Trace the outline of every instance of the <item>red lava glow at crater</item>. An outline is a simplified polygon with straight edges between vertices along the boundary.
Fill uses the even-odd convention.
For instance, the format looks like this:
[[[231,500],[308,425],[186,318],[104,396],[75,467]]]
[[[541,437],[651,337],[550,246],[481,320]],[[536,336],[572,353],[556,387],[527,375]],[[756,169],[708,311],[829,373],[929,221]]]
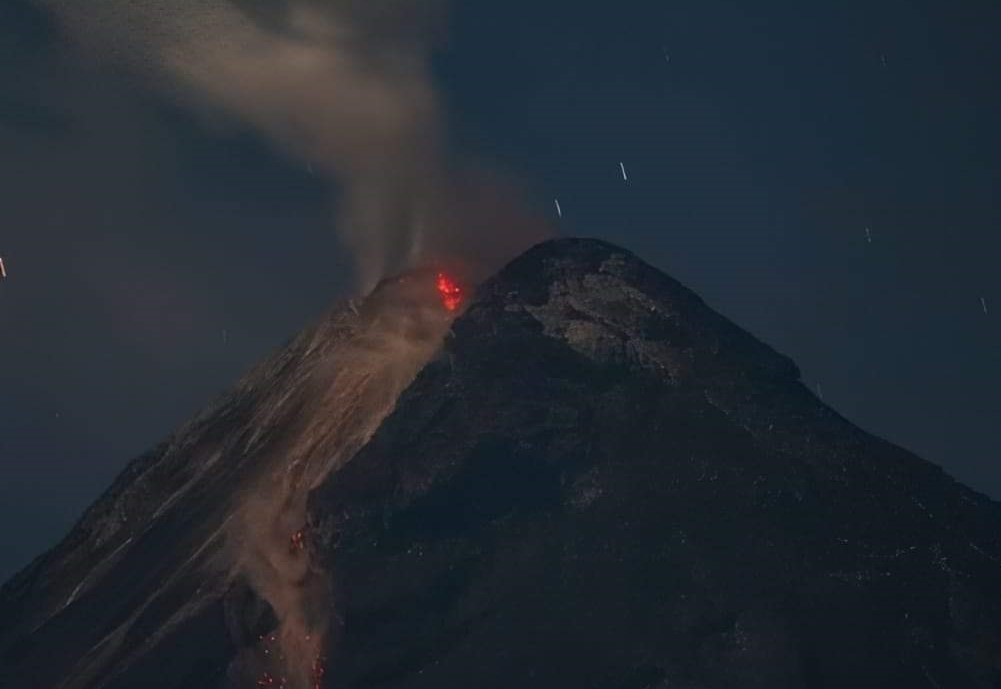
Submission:
[[[462,301],[462,289],[454,280],[444,273],[438,272],[436,279],[436,286],[442,301],[442,303],[446,310],[451,311],[457,310]]]

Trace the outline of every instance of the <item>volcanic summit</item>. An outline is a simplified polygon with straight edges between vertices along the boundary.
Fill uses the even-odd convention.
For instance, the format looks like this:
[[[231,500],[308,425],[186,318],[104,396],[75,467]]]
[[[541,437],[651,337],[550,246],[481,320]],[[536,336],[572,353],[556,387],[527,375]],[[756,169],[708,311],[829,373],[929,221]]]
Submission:
[[[1001,505],[955,482],[937,467],[854,426],[806,390],[793,363],[710,309],[697,295],[621,248],[597,240],[560,239],[537,245],[471,292],[434,270],[386,281],[367,298],[337,307],[161,445],[132,463],[62,542],[7,583],[0,594],[0,676],[12,686],[44,689],[289,687],[440,689],[475,687],[654,689],[905,687],[1001,688]]]

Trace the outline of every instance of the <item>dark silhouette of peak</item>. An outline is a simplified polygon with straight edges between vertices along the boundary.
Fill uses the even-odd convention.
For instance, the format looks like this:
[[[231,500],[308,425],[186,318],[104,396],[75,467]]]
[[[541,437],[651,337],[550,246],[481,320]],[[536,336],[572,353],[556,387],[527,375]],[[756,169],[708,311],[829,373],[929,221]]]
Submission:
[[[587,356],[610,363],[627,363],[659,369],[676,378],[704,377],[720,373],[726,369],[749,375],[788,379],[798,378],[799,372],[791,360],[779,354],[707,307],[694,292],[622,249],[603,241],[586,239],[562,239],[540,244],[517,259],[481,288],[478,303],[493,308],[500,304],[524,307],[552,335],[556,335]]]
[[[1001,506],[953,481],[938,468],[853,426],[806,390],[793,363],[710,309],[696,294],[621,248],[598,240],[560,239],[535,246],[480,286],[453,323],[434,270],[388,280],[370,298],[338,307],[157,450],[130,466],[64,542],[6,585],[0,597],[0,674],[25,687],[278,687],[289,669],[288,685],[340,688],[588,687],[614,689],[1001,687]]]

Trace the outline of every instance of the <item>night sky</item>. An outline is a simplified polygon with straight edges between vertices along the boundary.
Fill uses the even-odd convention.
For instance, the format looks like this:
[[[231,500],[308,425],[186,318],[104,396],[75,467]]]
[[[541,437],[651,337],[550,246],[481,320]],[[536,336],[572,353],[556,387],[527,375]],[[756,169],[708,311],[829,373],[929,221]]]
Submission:
[[[914,451],[980,491],[1001,498],[997,429],[1001,428],[1001,283],[996,265],[1001,246],[1001,6],[994,0],[954,2],[795,2],[510,0],[454,2],[447,40],[434,52],[434,76],[446,105],[453,148],[517,180],[533,206],[565,234],[600,237],[624,245],[699,293],[713,307],[799,363],[806,384],[859,426]],[[0,251],[10,277],[0,284],[0,579],[55,542],[132,457],[158,441],[353,286],[352,263],[333,230],[330,191],[317,177],[250,127],[208,119],[75,46],[48,15],[24,0],[0,2]]]

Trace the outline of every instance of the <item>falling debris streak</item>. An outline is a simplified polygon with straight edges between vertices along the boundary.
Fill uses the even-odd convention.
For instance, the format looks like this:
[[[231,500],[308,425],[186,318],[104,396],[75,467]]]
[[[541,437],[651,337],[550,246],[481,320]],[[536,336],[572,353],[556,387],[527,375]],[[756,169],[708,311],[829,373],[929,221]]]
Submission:
[[[619,163],[623,181],[628,181],[628,179],[625,167],[623,162]]]
[[[75,599],[81,589],[84,585],[88,579],[85,578],[79,582],[63,605],[64,608],[70,605]]]
[[[866,238],[868,243],[872,243],[871,231],[869,227],[867,226],[866,225],[865,230]]]
[[[365,301],[349,300],[343,310],[359,319],[357,331],[333,352],[323,355],[339,361],[331,379],[315,394],[293,385],[275,392],[263,418],[254,421],[255,430],[272,427],[275,418],[301,394],[306,401],[301,417],[306,420],[296,442],[280,450],[281,459],[247,491],[229,533],[226,556],[236,572],[250,580],[257,594],[271,605],[278,621],[274,632],[262,638],[240,662],[244,689],[256,686],[277,689],[320,689],[325,681],[327,649],[333,605],[320,564],[313,561],[308,542],[306,496],[370,438],[400,393],[435,350],[452,319],[442,316],[461,309],[466,287],[445,270],[424,275],[419,304],[415,310],[411,280],[387,283],[385,290]],[[315,338],[304,344],[308,352],[319,346]],[[416,320],[428,328],[415,332],[411,325]]]
[[[93,572],[89,572],[82,578],[69,597],[63,605],[64,608],[71,604],[76,598],[80,591],[91,579]],[[129,537],[109,554],[103,558],[102,562],[109,562],[133,541],[133,537]]]
[[[6,271],[4,262],[2,257],[0,257],[0,279],[6,279],[7,277],[7,273]]]
[[[555,199],[554,198],[555,207],[559,218],[562,218],[562,211],[560,203],[558,199],[559,198]]]
[[[988,315],[989,311],[988,310],[988,306],[985,298],[981,296],[980,300],[982,308],[983,311],[985,315]]]
[[[662,47],[662,52],[666,63],[670,63],[671,60],[670,55],[667,50],[665,45],[665,47]]]
[[[818,383],[820,382],[816,383],[816,387],[817,395],[820,400],[823,400],[824,398],[823,392],[820,383]]]

